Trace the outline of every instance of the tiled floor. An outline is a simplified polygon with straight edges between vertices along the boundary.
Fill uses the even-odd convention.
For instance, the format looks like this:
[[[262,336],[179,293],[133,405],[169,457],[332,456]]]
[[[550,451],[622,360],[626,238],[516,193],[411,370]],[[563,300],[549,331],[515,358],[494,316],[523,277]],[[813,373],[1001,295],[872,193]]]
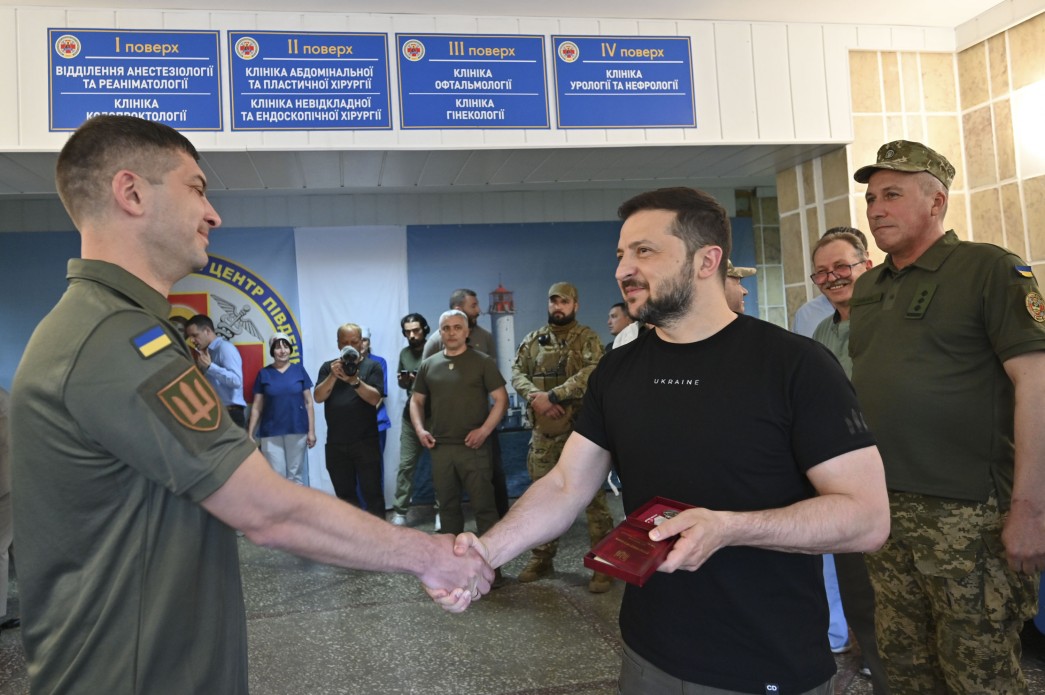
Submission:
[[[585,524],[577,522],[563,541],[553,578],[525,585],[511,581],[461,615],[449,615],[431,603],[413,578],[346,571],[318,565],[240,541],[250,646],[250,684],[252,695],[403,694],[454,695],[613,695],[619,666],[617,612],[623,588],[618,583],[609,594],[591,595],[586,588],[590,574],[580,565],[587,537]],[[18,630],[0,634],[0,695],[23,695],[29,691]],[[856,673],[861,658],[855,651],[836,657],[840,669],[835,694],[861,695],[872,693],[870,682]],[[1045,676],[1040,663],[1028,657],[1024,660],[1033,693],[1045,693]],[[410,521],[426,531],[432,528],[431,508],[414,507]],[[525,562],[525,557],[505,566],[507,576],[515,577]],[[611,505],[618,519],[623,517],[618,498]]]

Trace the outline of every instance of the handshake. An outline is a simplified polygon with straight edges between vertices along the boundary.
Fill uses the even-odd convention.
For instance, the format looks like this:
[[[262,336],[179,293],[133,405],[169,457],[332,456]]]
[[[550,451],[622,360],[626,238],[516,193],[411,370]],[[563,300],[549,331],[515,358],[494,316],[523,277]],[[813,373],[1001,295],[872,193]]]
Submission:
[[[474,533],[466,532],[455,537],[448,535],[430,535],[435,556],[426,565],[426,570],[419,577],[428,595],[439,605],[449,612],[463,612],[471,603],[490,591],[495,572],[490,563],[490,553],[483,543]]]

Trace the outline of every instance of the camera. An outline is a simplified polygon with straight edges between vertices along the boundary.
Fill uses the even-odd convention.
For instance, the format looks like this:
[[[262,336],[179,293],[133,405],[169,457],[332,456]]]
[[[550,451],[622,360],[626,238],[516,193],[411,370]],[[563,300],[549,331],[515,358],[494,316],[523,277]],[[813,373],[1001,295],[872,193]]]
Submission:
[[[361,359],[360,353],[353,347],[349,345],[341,349],[340,358],[344,373],[348,376],[353,376],[357,374],[359,367],[359,363]]]

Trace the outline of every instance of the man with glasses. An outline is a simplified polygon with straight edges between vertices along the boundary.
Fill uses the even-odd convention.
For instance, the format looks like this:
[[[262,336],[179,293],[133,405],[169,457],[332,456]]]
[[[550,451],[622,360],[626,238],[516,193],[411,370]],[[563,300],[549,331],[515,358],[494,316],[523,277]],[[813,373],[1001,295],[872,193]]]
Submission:
[[[849,355],[849,328],[850,300],[856,280],[872,267],[872,262],[868,257],[863,234],[852,227],[835,227],[827,231],[812,250],[813,271],[810,277],[834,308],[834,312],[816,327],[812,337],[829,349],[839,361],[848,377],[852,377],[852,361]],[[884,669],[877,651],[874,620],[874,595],[862,553],[840,553],[825,556],[825,585],[835,581],[835,596],[829,588],[829,601],[839,601],[845,617],[839,621],[842,635],[833,634],[830,638],[847,640],[850,627],[861,650],[864,663],[861,671],[871,677],[875,695],[885,695],[888,691]],[[833,612],[837,610],[837,603],[830,606]]]

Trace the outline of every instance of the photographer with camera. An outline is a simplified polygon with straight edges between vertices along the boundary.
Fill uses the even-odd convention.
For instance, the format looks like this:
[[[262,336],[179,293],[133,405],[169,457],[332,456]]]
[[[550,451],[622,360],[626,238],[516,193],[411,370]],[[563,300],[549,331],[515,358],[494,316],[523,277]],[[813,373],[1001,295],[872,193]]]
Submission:
[[[383,519],[385,515],[385,506],[376,416],[377,408],[384,397],[383,389],[384,375],[380,365],[370,359],[361,356],[362,330],[357,324],[346,323],[337,330],[337,341],[341,356],[324,364],[320,369],[314,394],[315,403],[324,403],[324,415],[327,426],[326,465],[337,497],[356,506],[363,507],[370,513]],[[357,483],[363,499],[357,497]]]

